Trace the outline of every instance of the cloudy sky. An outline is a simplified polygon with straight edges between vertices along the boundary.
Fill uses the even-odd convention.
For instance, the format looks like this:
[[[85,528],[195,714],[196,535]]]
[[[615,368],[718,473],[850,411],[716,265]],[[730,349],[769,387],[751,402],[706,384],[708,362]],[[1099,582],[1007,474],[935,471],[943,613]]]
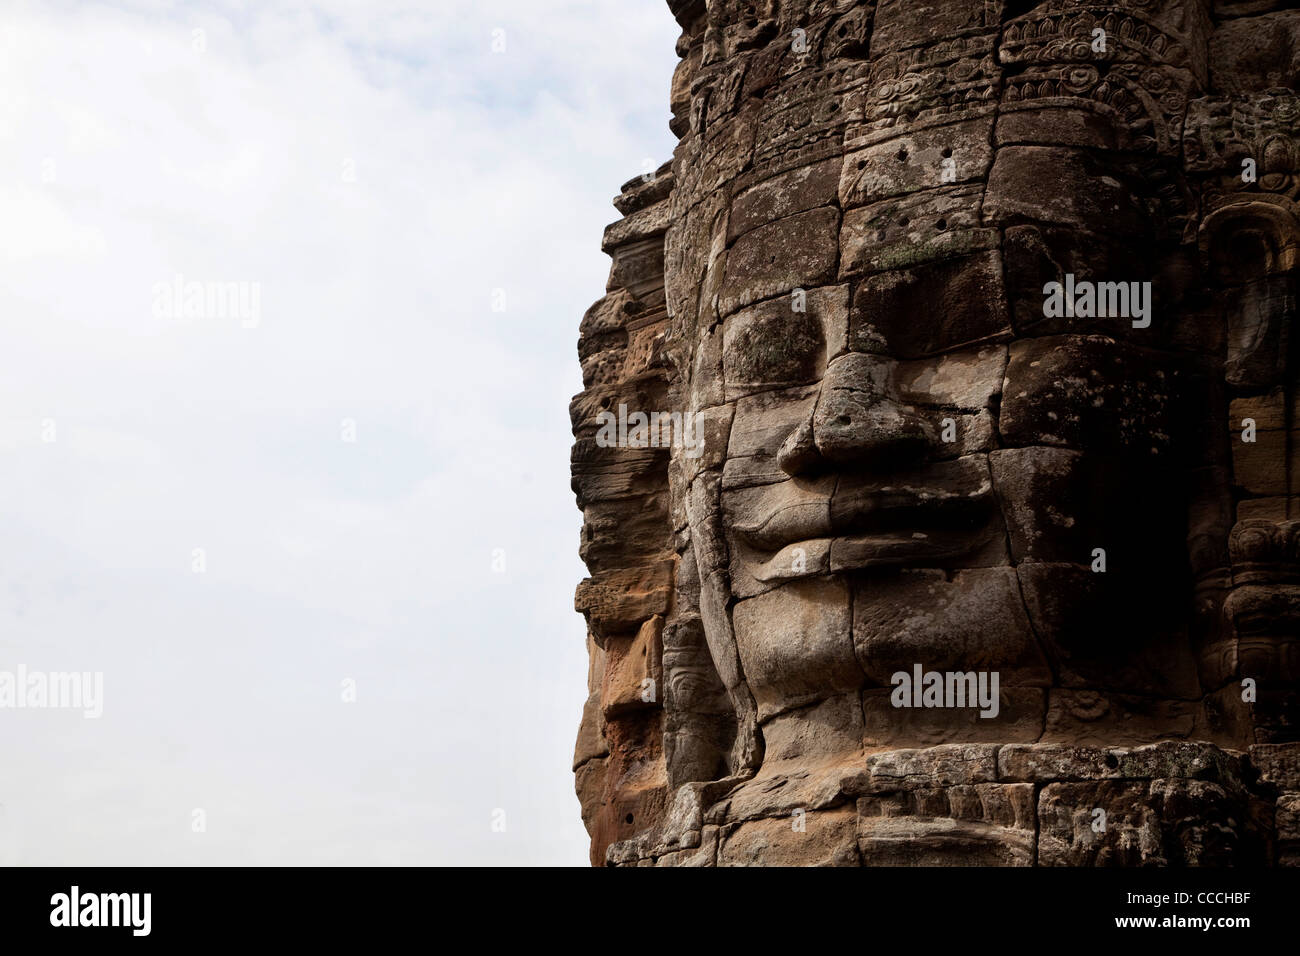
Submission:
[[[103,672],[102,718],[67,709],[0,708],[0,864],[585,864],[586,846],[569,768],[585,687],[584,623],[572,610],[580,519],[569,488],[567,400],[582,387],[574,346],[581,312],[602,293],[609,264],[598,245],[620,183],[671,156],[667,101],[677,30],[663,0],[226,0],[95,3],[6,0],[0,23],[0,672]],[[220,283],[240,283],[242,312],[205,295]]]

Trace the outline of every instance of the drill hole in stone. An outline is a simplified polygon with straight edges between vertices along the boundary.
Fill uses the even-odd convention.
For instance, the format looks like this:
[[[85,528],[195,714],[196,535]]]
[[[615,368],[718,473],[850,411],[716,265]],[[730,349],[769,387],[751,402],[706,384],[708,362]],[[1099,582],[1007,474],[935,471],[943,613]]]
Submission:
[[[952,151],[951,147],[944,147],[941,151],[941,158],[950,158],[952,155]]]
[[[835,424],[842,426],[847,426],[851,424],[851,418],[846,415],[841,415],[836,417]]]
[[[939,219],[936,223],[936,229],[940,231],[946,230],[947,224],[945,219]]]
[[[910,223],[910,219],[905,216],[899,219],[899,225],[902,227],[907,227]]]
[[[632,824],[634,819],[633,814],[630,813],[625,816],[625,822],[628,824]]]
[[[901,162],[907,161],[908,157],[908,153],[906,148],[900,148],[897,154],[897,159]]]
[[[857,161],[857,169],[860,170],[864,169],[866,165],[866,161],[861,159]]]
[[[1118,768],[1119,762],[1118,758],[1113,754],[1107,754],[1104,761],[1106,768],[1113,770]]]

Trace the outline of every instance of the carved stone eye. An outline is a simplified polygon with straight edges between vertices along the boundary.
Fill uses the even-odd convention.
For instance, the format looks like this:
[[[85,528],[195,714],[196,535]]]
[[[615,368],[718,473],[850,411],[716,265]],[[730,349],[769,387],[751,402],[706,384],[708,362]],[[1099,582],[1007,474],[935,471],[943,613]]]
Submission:
[[[797,384],[816,380],[825,356],[825,344],[820,322],[811,314],[791,312],[787,303],[782,303],[779,309],[758,310],[758,314],[739,314],[729,321],[734,323],[725,338],[724,363],[728,384],[763,385]]]

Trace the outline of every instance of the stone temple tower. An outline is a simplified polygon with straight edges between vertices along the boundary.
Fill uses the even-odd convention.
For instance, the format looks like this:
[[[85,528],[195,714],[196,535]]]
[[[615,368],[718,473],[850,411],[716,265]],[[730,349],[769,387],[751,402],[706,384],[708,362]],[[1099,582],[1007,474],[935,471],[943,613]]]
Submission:
[[[575,599],[588,624],[589,684],[573,765],[596,865],[1193,865],[1300,864],[1300,329],[1293,328],[1300,275],[1300,9],[1274,0],[669,0],[682,31],[669,102],[678,145],[669,164],[624,185],[602,245],[613,261],[605,295],[583,317],[578,345],[585,389],[572,401],[574,490],[585,518],[580,551],[590,572]]]

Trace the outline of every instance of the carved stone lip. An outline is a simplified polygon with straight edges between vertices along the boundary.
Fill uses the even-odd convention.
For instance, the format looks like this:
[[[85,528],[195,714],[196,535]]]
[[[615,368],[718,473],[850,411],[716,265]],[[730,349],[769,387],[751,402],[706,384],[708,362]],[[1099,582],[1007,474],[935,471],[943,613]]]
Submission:
[[[745,544],[761,552],[778,552],[791,546],[829,538],[843,542],[839,549],[847,555],[852,550],[870,549],[872,541],[895,552],[931,553],[941,540],[944,548],[957,547],[954,538],[975,539],[985,530],[995,506],[991,483],[985,480],[968,489],[934,488],[884,482],[874,489],[854,488],[850,491],[837,490],[833,495],[792,502],[775,494],[767,505],[761,501],[748,522],[733,522],[733,530]]]
[[[753,571],[753,577],[760,582],[772,583],[837,572],[902,565],[931,566],[962,557],[983,545],[985,536],[979,531],[899,531],[809,539],[788,544]]]

